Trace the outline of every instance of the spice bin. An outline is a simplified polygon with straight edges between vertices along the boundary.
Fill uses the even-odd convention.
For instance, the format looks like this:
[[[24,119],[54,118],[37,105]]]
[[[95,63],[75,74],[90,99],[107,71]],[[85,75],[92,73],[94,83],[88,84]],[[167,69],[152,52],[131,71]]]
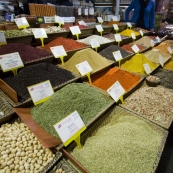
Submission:
[[[102,25],[102,27],[104,31],[102,32],[103,36],[104,34],[108,34],[112,32],[113,31],[113,27],[112,26]],[[93,33],[93,34],[98,35],[100,35],[100,31],[99,33],[95,27]],[[98,25],[98,24],[97,23],[97,25]]]
[[[143,169],[143,172],[150,172],[154,173],[157,167],[168,135],[168,131],[135,114],[118,106],[111,109],[101,117],[91,126],[87,130],[82,133],[81,138],[81,142],[84,148],[78,150],[75,143],[72,143],[64,149],[74,165],[77,160],[78,164],[82,164],[84,169],[91,173],[98,172],[101,170],[105,172],[105,170],[111,169],[112,171],[119,170],[119,172],[129,172],[128,167],[133,172],[139,172]],[[148,139],[148,135],[144,133],[147,133],[155,138],[158,138],[157,142],[153,140],[154,145],[145,145],[146,143],[150,143],[152,139]],[[135,133],[128,131],[130,130],[129,125],[131,128],[133,124],[139,131]],[[122,134],[111,138],[110,135],[117,134]],[[149,156],[149,161],[143,161]],[[135,148],[134,145],[131,143],[137,143],[137,146]],[[138,158],[133,163],[132,160],[136,159],[136,154]],[[132,159],[127,159],[126,155],[131,158]],[[147,156],[143,156],[148,152],[149,153]],[[111,132],[111,134],[107,134],[107,131]],[[143,139],[141,143],[139,138]],[[99,140],[98,144],[95,139]],[[146,140],[145,144],[144,144],[143,140]],[[87,155],[88,148],[90,150]],[[92,158],[92,154],[94,159],[88,160]],[[130,141],[125,138],[130,138]],[[145,167],[140,167],[145,164]],[[119,120],[119,123],[117,122],[115,120]],[[101,143],[102,139],[105,141]],[[124,146],[123,150],[120,148]],[[82,152],[82,158],[80,156]],[[129,130],[124,130],[128,128]],[[103,135],[101,138],[101,133]],[[91,171],[94,169],[96,171]],[[152,154],[152,158],[150,157]],[[99,151],[95,150],[101,150]],[[135,151],[138,150],[138,152]],[[114,154],[111,153],[114,152]]]

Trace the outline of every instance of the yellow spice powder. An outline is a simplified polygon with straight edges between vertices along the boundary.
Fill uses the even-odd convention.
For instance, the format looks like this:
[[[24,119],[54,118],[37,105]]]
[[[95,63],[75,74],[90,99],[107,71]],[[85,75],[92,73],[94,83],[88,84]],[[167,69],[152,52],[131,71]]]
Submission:
[[[128,36],[131,37],[132,36],[131,33],[134,33],[135,35],[136,36],[141,35],[139,33],[129,29],[125,29],[127,30],[122,31],[120,34],[124,36]]]

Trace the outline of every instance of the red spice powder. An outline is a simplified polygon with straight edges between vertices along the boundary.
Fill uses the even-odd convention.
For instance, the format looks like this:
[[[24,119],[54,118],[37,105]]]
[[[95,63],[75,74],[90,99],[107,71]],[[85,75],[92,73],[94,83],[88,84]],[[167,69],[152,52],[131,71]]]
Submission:
[[[130,44],[123,45],[122,48],[127,51],[132,52],[134,52],[132,48],[131,47],[135,44],[130,43]],[[140,51],[147,49],[146,48],[140,45],[136,44],[138,47]]]
[[[75,26],[79,26],[80,29],[90,28],[88,26],[82,25],[65,25],[61,28],[65,28],[67,30],[71,29],[69,27]]]
[[[115,67],[106,72],[103,72],[92,77],[92,84],[97,87],[102,88],[100,89],[106,90],[111,86],[117,81],[119,81],[122,86],[125,90],[127,92],[131,89],[138,84],[141,78],[142,77],[138,76],[137,75],[130,72],[126,71],[123,70],[118,67]]]
[[[74,50],[87,47],[87,45],[83,43],[78,42],[72,39],[60,37],[57,38],[51,42],[47,44],[42,48],[49,51],[51,51],[50,48],[51,47],[63,45],[63,46],[66,52],[67,51]]]

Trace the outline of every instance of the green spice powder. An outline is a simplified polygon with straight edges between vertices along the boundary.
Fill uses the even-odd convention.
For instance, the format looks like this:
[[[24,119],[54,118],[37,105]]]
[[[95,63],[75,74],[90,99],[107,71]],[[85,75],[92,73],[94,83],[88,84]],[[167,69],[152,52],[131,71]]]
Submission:
[[[89,85],[81,83],[74,83],[66,86],[52,95],[50,99],[44,103],[35,107],[31,110],[32,116],[35,122],[36,122],[42,127],[49,133],[53,136],[59,139],[59,137],[53,126],[55,124],[76,110],[77,110],[82,119],[86,125],[103,110],[111,103],[114,102],[110,99],[109,99],[102,94],[99,90]]]

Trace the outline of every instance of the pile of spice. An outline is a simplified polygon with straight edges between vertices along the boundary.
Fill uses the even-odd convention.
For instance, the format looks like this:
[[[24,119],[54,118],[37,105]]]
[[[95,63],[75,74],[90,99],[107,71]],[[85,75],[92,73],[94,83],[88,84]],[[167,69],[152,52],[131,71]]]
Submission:
[[[109,21],[107,25],[109,26],[113,26],[113,24],[117,24],[118,26],[122,26],[122,24],[120,22],[116,21],[110,21],[110,23]]]
[[[128,43],[130,44],[123,45],[122,48],[127,51],[132,52],[134,52],[132,48],[131,47],[135,44],[132,43]],[[142,51],[146,49],[147,48],[141,45],[137,44],[136,44],[138,47],[140,51]]]
[[[90,27],[83,25],[63,25],[62,29],[63,28],[65,28],[67,30],[71,29],[70,28],[70,27],[77,26],[81,29],[85,29]]]
[[[156,45],[155,49],[159,49],[162,53],[166,54],[170,54],[168,50],[169,44],[168,44],[164,42],[160,43],[157,47]]]
[[[49,63],[39,63],[41,64],[37,64],[25,67],[26,68],[21,69],[17,75],[18,76],[12,76],[4,79],[5,82],[12,88],[17,92],[18,96],[20,102],[23,102],[29,98],[30,98],[29,91],[28,93],[27,87],[44,81],[49,80],[52,85],[52,87],[58,86],[62,84],[67,82],[67,81],[71,80],[76,77],[70,72],[57,66],[53,65]]]
[[[0,144],[1,148],[0,157],[1,162],[0,167],[1,172],[11,173],[15,173],[24,172],[33,173],[31,172],[37,173],[39,172],[53,160],[55,156],[49,149],[45,149],[37,139],[34,135],[24,123],[20,123],[16,121],[10,124],[10,123],[3,124],[0,128]]]
[[[53,136],[59,139],[59,137],[56,131],[53,126],[55,124],[76,110],[79,114],[86,125],[92,121],[95,117],[109,105],[114,102],[110,98],[106,97],[97,89],[89,85],[81,83],[74,83],[68,85],[64,87],[60,90],[54,93],[50,98],[50,99],[42,104],[35,107],[31,110],[33,119],[36,122],[42,127],[49,133]]]
[[[163,127],[168,129],[172,122],[173,118],[173,92],[161,86],[157,86],[159,87],[144,87],[136,91],[125,100],[124,108],[125,107],[128,109],[132,110],[141,115],[145,118]]]
[[[107,59],[114,61],[115,61],[115,59],[113,55],[113,52],[118,51],[120,51],[121,54],[123,58],[124,58],[132,54],[131,52],[128,52],[123,49],[120,47],[116,45],[112,45],[108,47],[99,52],[99,54],[106,58]]]
[[[168,61],[171,57],[170,55],[166,54],[164,54],[157,49],[153,49],[151,50],[144,53],[144,54],[147,59],[154,63],[160,64],[160,60],[159,59],[161,55],[162,58],[164,63]]]
[[[5,31],[1,31],[5,33],[4,34],[6,38],[11,37],[22,36],[31,35],[31,33],[27,33],[22,30],[23,31],[17,30],[9,30]],[[32,33],[32,35],[33,35],[33,34]]]
[[[86,48],[88,49],[85,49],[78,51],[66,62],[65,63],[63,67],[64,68],[76,74],[79,74],[79,72],[76,67],[75,65],[76,65],[82,62],[87,61],[91,67],[93,71],[94,72],[102,69],[112,64],[113,62],[109,60],[108,60],[90,48]]]
[[[47,34],[52,33],[63,32],[67,30],[64,28],[62,28],[58,26],[49,26],[45,28],[44,28]],[[23,32],[29,33],[33,33],[32,30],[34,28],[30,28],[22,31],[25,31]]]
[[[115,39],[115,34],[111,33],[107,34],[102,36],[106,38],[114,41]],[[122,40],[130,38],[131,37],[125,36],[121,36]]]
[[[52,54],[50,52],[43,49],[38,49],[31,46],[19,43],[11,43],[6,45],[5,45],[1,47],[0,48],[0,55],[7,54],[11,53],[18,52],[23,62],[23,63],[27,63],[27,62],[35,60],[39,60],[40,59],[48,56],[52,56]]]
[[[161,85],[167,88],[172,89],[173,89],[173,71],[165,69],[159,69],[159,71],[155,74],[153,75],[156,76],[159,78],[160,78],[160,85]]]
[[[126,70],[139,73],[145,75],[146,73],[144,68],[143,65],[144,64],[148,63],[148,64],[152,72],[158,65],[153,63],[146,58],[143,54],[137,54],[135,55],[129,60],[122,64],[121,67]]]
[[[125,90],[127,92],[138,84],[141,79],[141,77],[127,71],[121,69],[117,67],[113,67],[115,68],[112,68],[106,72],[98,74],[98,75],[92,77],[92,83],[93,85],[98,87],[104,90],[106,90],[111,86],[117,81],[119,81],[122,86]]]
[[[140,28],[136,27],[138,28],[133,28],[134,31],[139,32],[141,30],[144,34],[150,32],[150,31]]]
[[[97,130],[96,134],[95,134],[87,139],[84,145],[80,150],[76,148],[70,154],[83,165],[89,172],[94,173],[108,172],[125,173],[146,173],[153,172],[154,167],[158,161],[158,156],[163,146],[163,141],[168,132],[160,128],[156,128],[153,124],[149,123],[138,117],[132,116],[132,114],[128,112],[124,111],[117,111],[116,110],[112,113],[112,118],[110,118],[110,122]]]
[[[111,42],[111,40],[103,37],[101,36],[95,35],[91,35],[93,36],[90,36],[84,39],[76,40],[79,42],[85,43],[87,45],[92,45],[90,43],[92,39],[96,40],[100,43],[98,44],[103,44]]]
[[[72,39],[60,37],[57,38],[44,46],[43,49],[50,51],[50,47],[58,46],[63,45],[63,46],[65,50],[65,51],[69,51],[83,48],[87,47],[87,45],[83,43],[80,43]]]
[[[165,64],[163,68],[166,69],[173,70],[173,60],[172,59],[170,60]]]
[[[136,44],[146,47],[151,47],[151,40],[148,36],[144,36],[138,40],[133,43]]]
[[[167,43],[173,50],[173,40],[168,40],[164,41],[164,43]]]
[[[141,35],[139,33],[129,29],[127,29],[119,33],[122,35],[132,37],[132,35],[130,34],[134,33],[135,35],[136,36]]]

